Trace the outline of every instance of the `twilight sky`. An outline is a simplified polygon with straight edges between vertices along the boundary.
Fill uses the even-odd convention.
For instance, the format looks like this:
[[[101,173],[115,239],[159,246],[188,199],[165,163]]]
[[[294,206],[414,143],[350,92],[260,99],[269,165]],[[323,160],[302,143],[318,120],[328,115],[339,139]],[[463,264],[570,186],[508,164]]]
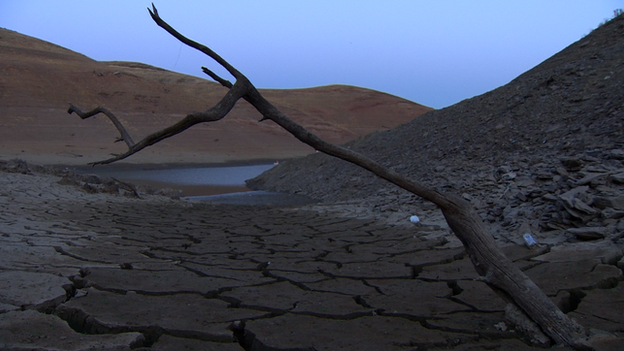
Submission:
[[[161,17],[184,35],[210,47],[241,71],[259,88],[302,88],[332,84],[356,85],[389,93],[435,108],[441,108],[501,86],[581,38],[613,15],[613,10],[624,7],[624,0],[385,0],[320,0],[308,1],[286,0],[214,0],[208,1],[154,0]],[[200,67],[204,65],[231,79],[206,56],[181,44],[153,22],[146,11],[151,2],[140,0],[0,0],[0,26],[54,43],[101,61],[112,60],[137,61],[179,72],[204,77]]]

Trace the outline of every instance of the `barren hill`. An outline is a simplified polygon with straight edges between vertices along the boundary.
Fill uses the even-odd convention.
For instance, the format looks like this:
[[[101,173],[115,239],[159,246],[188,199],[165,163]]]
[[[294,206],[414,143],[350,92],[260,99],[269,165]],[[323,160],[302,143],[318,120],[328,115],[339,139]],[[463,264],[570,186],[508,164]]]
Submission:
[[[624,143],[624,16],[619,16],[504,86],[482,95],[461,102],[447,108],[430,112],[406,124],[391,130],[375,133],[350,143],[351,147],[401,173],[426,183],[488,198],[493,194],[479,194],[480,190],[496,191],[501,185],[493,175],[513,172],[514,175],[524,175],[534,180],[567,178],[562,160],[575,159],[579,170],[592,162],[598,162],[601,167],[620,167]],[[380,194],[397,194],[396,188],[345,162],[319,154],[282,164],[249,183],[252,187],[289,192],[295,192],[326,200],[340,200],[364,198]]]
[[[118,133],[104,117],[84,121],[65,113],[70,102],[86,110],[100,105],[108,108],[127,124],[135,140],[175,122],[188,113],[208,109],[226,93],[219,84],[196,77],[180,74],[140,63],[120,62],[99,62],[56,45],[4,29],[0,30],[0,156],[7,158],[17,157],[45,164],[81,164],[105,158],[109,153],[124,151],[125,145],[113,143]],[[313,131],[335,143],[343,143],[374,131],[388,129],[409,121],[432,109],[388,94],[356,87],[335,85],[331,86],[294,90],[261,90],[264,95],[284,112]],[[150,148],[126,161],[136,163],[206,163],[238,160],[279,159],[305,155],[312,151],[270,122],[258,123],[260,115],[242,102],[225,120],[207,125],[196,126],[183,134]]]

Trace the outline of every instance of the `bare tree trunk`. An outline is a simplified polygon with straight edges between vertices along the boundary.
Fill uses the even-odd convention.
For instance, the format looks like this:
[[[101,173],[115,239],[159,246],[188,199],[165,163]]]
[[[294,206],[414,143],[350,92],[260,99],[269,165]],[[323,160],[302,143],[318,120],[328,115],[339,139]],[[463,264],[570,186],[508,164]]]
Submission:
[[[591,349],[584,328],[566,316],[555,305],[526,275],[507,258],[497,246],[489,231],[474,208],[466,201],[455,195],[445,194],[434,188],[428,187],[407,178],[352,150],[326,142],[291,120],[263,97],[245,76],[207,47],[183,36],[161,19],[154,5],[149,11],[154,21],[172,35],[184,43],[203,52],[224,67],[236,80],[234,84],[220,77],[203,66],[204,72],[230,90],[219,103],[205,112],[190,114],[177,123],[134,143],[120,123],[114,123],[121,134],[121,138],[128,144],[129,150],[125,153],[93,164],[106,164],[126,158],[148,146],[181,132],[198,123],[220,120],[226,116],[240,98],[245,99],[263,115],[262,120],[271,120],[285,129],[301,141],[326,154],[337,157],[357,165],[394,184],[437,205],[441,210],[452,231],[462,242],[481,279],[507,300],[529,316],[555,343],[565,345],[580,350]],[[78,113],[83,119],[98,112],[104,112],[115,122],[116,118],[107,110],[99,108],[85,114],[73,105],[69,111]]]

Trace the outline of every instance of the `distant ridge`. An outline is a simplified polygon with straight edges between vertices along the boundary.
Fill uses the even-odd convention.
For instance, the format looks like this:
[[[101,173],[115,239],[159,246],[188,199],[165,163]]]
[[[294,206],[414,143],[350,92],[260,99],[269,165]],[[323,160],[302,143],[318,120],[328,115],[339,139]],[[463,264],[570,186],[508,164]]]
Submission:
[[[141,63],[129,62],[99,62],[59,46],[5,29],[0,29],[0,124],[1,156],[5,158],[20,157],[35,162],[81,164],[104,158],[111,153],[124,151],[124,145],[112,143],[118,134],[103,117],[84,121],[65,112],[70,102],[86,110],[101,105],[107,107],[127,123],[132,134],[137,139],[173,123],[188,113],[208,109],[225,94],[225,89],[216,83],[196,77],[173,72]],[[409,121],[432,109],[385,93],[357,87],[334,85],[307,89],[285,90],[261,90],[266,97],[291,117],[332,142],[343,143],[374,131],[388,129]],[[206,163],[262,159],[279,159],[300,156],[313,152],[310,148],[301,144],[276,125],[268,123],[257,123],[260,115],[244,103],[240,103],[224,121],[198,126],[161,144],[149,148],[127,160],[136,163]]]

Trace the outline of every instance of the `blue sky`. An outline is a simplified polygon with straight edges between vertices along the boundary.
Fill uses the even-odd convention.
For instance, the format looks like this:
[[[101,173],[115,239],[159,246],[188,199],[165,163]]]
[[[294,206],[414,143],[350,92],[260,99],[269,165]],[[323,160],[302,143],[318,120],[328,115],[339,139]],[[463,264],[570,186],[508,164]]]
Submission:
[[[332,84],[348,84],[382,91],[436,108],[441,108],[493,89],[506,83],[581,38],[613,15],[613,10],[624,7],[624,0],[456,0],[368,1],[320,0],[308,1],[286,0],[218,0],[210,1],[154,0],[161,17],[186,36],[209,46],[245,74],[259,88],[301,88]],[[150,1],[124,0],[93,1],[89,0],[0,0],[0,26],[51,42],[99,60],[137,61],[179,72],[204,77],[200,68],[204,64],[229,78],[202,54],[182,45],[153,23],[147,12]]]

